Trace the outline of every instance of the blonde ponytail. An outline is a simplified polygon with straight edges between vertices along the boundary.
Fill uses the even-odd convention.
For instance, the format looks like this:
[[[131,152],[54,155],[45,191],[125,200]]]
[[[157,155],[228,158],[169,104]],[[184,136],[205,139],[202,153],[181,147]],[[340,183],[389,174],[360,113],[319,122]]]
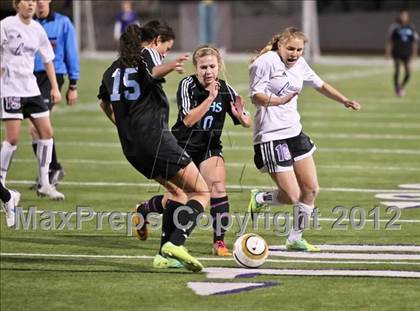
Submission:
[[[258,52],[258,54],[253,57],[250,62],[251,64],[259,57],[267,52],[271,51],[275,51],[278,50],[278,43],[282,44],[286,42],[292,38],[296,38],[301,39],[306,43],[307,39],[303,32],[298,29],[299,28],[291,27],[287,27],[287,28],[283,30],[284,31],[280,33],[275,35],[267,44],[263,49]]]

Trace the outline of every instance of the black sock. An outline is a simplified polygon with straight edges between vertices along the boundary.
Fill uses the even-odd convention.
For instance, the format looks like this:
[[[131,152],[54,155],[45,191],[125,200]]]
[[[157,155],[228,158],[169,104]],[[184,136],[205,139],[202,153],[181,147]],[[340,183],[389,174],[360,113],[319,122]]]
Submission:
[[[171,234],[170,241],[174,244],[178,246],[183,245],[185,242],[187,237],[191,234],[195,227],[198,215],[204,211],[204,208],[201,203],[195,200],[190,200],[183,206],[178,207],[177,209],[181,208],[186,209],[179,212],[177,216],[178,216],[178,223],[182,226],[186,226],[190,221],[192,224],[189,228],[183,229],[179,228],[175,226],[174,232]],[[175,215],[172,216],[175,218]]]
[[[170,240],[171,235],[173,232],[175,228],[173,220],[173,216],[174,212],[179,206],[183,206],[183,204],[175,201],[169,200],[167,200],[165,207],[163,210],[162,223],[162,227],[161,242],[160,249],[161,249],[164,244]],[[160,250],[159,252],[161,254]]]
[[[37,143],[32,142],[34,143],[32,143],[32,148],[36,158],[37,155]]]
[[[152,212],[162,214],[164,209],[164,208],[162,204],[163,195],[159,195],[152,197],[147,203],[149,211],[150,212]]]
[[[3,203],[5,203],[9,201],[11,197],[10,192],[4,187],[2,183],[0,183],[0,189],[1,201],[2,199]]]
[[[50,166],[50,170],[58,170],[62,168],[60,164],[57,159],[56,151],[55,147],[55,143],[53,143],[52,154],[52,156]]]
[[[211,206],[210,213],[213,219],[213,242],[220,240],[224,241],[224,235],[226,230],[222,228],[217,228],[217,217],[221,218],[220,219],[220,223],[223,227],[227,227],[229,221],[228,217],[229,209],[229,204],[228,197],[227,196],[220,198],[211,198],[210,203]]]
[[[410,73],[406,73],[403,80],[402,85],[402,87],[403,89],[409,80],[410,78]]]

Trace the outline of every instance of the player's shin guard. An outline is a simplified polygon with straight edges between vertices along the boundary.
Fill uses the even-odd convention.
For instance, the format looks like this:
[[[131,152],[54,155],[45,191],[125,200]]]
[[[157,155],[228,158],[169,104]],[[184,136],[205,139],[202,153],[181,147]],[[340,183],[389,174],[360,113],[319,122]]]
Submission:
[[[16,145],[12,145],[7,141],[3,141],[0,153],[0,180],[3,185],[5,185],[5,182],[7,174],[10,164],[12,160],[17,147]]]
[[[295,219],[293,228],[290,233],[288,239],[291,242],[296,241],[301,239],[304,230],[307,226],[309,224],[309,220],[312,214],[314,207],[315,206],[308,205],[301,202],[298,202],[295,206],[295,211],[294,215]]]
[[[51,161],[52,153],[53,140],[52,138],[50,139],[40,139],[38,140],[37,149],[37,157],[39,169],[39,181],[41,185],[49,185],[49,166]]]
[[[227,196],[220,198],[211,198],[210,202],[211,206],[210,213],[212,217],[213,221],[212,226],[213,224],[213,242],[220,241],[224,240],[225,229],[229,223],[229,204],[228,197]]]
[[[197,217],[205,210],[201,203],[195,200],[190,200],[184,205],[177,208],[174,212],[173,219],[175,227],[174,231],[171,235],[170,240],[173,244],[179,246],[184,244],[187,237],[191,234],[195,227],[197,223]]]

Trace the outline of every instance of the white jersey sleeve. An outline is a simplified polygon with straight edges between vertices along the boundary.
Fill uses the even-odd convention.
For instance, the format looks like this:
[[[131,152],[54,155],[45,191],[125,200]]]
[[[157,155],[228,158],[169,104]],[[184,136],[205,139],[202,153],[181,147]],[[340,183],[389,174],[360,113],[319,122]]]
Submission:
[[[310,67],[302,57],[303,62],[304,60],[303,73],[303,86],[308,87],[321,88],[324,83],[324,82]]]
[[[266,94],[269,82],[270,82],[270,69],[271,65],[268,58],[267,59],[268,54],[264,54],[259,57],[250,65],[249,70],[250,79],[249,86],[249,96],[252,97],[257,93],[261,93]]]

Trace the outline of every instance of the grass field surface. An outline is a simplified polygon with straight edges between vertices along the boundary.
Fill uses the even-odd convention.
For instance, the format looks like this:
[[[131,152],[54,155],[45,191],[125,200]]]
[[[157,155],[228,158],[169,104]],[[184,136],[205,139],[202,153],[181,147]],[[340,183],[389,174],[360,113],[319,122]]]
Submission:
[[[212,278],[210,271],[194,274],[185,270],[157,270],[152,268],[152,260],[158,249],[160,237],[160,228],[152,229],[150,239],[144,243],[127,233],[127,217],[121,217],[119,227],[112,229],[108,222],[110,214],[83,223],[80,229],[76,229],[76,209],[82,206],[96,212],[131,212],[137,202],[147,199],[162,190],[135,171],[124,158],[115,129],[98,107],[96,97],[102,74],[111,60],[82,60],[78,105],[69,107],[62,103],[53,110],[53,121],[59,158],[67,173],[59,188],[66,196],[66,201],[54,202],[37,196],[29,187],[36,177],[37,167],[24,121],[21,141],[8,174],[8,186],[22,193],[21,207],[25,210],[32,208],[36,228],[14,230],[6,227],[3,213],[1,213],[1,310],[233,310],[415,310],[420,310],[420,207],[420,163],[420,68],[414,68],[405,98],[397,98],[392,92],[392,65],[349,65],[325,64],[313,66],[319,75],[349,97],[362,103],[362,111],[356,112],[347,110],[311,89],[305,89],[299,97],[299,107],[305,132],[313,139],[318,148],[315,157],[321,189],[316,205],[319,211],[319,226],[304,233],[310,243],[327,245],[319,255],[289,253],[282,249],[286,239],[275,228],[273,218],[277,212],[293,214],[291,206],[272,207],[268,216],[260,219],[256,229],[249,223],[245,231],[260,233],[272,248],[269,259],[255,277],[226,279],[221,277]],[[257,171],[253,163],[252,130],[233,126],[227,117],[223,138],[231,212],[241,216],[246,212],[250,189],[255,187],[265,189],[273,186],[268,176]],[[196,229],[186,245],[191,253],[201,259],[206,268],[221,268],[222,274],[229,275],[230,268],[239,268],[232,258],[218,258],[211,255],[212,230]],[[243,96],[247,98],[247,62],[228,62],[224,78]],[[175,92],[181,76],[172,72],[168,77],[165,89],[171,102],[171,126],[176,118]],[[69,224],[63,224],[58,212],[54,224],[46,220],[43,211],[68,212]],[[261,284],[253,288],[228,294],[226,288],[231,283]],[[231,247],[241,226],[235,220],[225,238]],[[206,288],[212,286],[225,295],[205,295],[196,289],[204,284]],[[379,271],[377,276],[352,276],[347,271]],[[403,203],[410,208],[386,210],[393,202]],[[342,270],[344,275],[338,276],[316,274]],[[398,275],[398,271],[407,272],[409,277]],[[247,108],[253,113],[254,109],[248,100]],[[383,245],[378,248],[357,245]],[[359,225],[362,217],[366,220],[364,226]],[[292,275],[301,269],[303,275]]]

